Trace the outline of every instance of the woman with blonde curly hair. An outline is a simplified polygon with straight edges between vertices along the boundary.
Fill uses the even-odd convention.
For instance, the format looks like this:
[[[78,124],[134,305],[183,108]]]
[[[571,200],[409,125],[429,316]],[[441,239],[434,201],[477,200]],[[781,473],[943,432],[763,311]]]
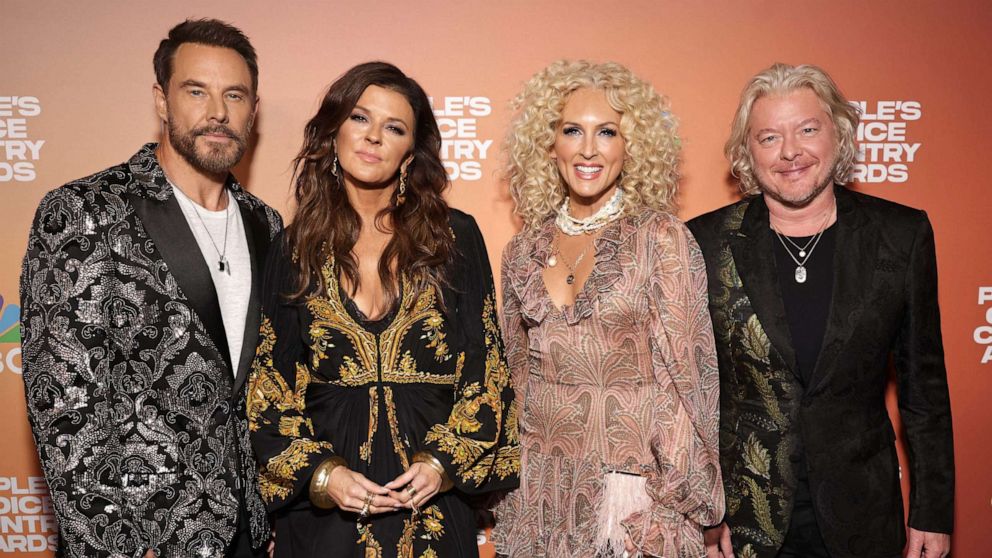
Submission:
[[[495,542],[498,554],[514,557],[704,556],[702,526],[719,523],[725,510],[718,457],[718,371],[707,301],[704,261],[695,241],[674,214],[680,144],[667,102],[646,83],[618,64],[560,61],[535,74],[515,101],[518,116],[506,142],[510,188],[524,226],[504,251],[502,269],[504,309],[503,330],[516,398],[509,422],[519,422],[521,453],[521,487],[498,504]]]

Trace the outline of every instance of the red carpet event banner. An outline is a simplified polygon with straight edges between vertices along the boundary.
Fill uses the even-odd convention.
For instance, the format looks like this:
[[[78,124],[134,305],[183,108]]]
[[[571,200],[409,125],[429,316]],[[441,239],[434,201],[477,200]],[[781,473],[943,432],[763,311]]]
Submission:
[[[715,0],[705,2],[653,1],[353,2],[186,1],[149,2],[3,0],[0,6],[0,225],[5,240],[0,245],[0,419],[4,428],[0,459],[0,555],[51,556],[57,543],[57,528],[26,418],[20,351],[18,282],[30,221],[41,197],[52,188],[128,159],[143,143],[158,140],[159,122],[153,107],[152,54],[170,27],[189,17],[210,17],[232,22],[249,36],[258,52],[260,106],[252,145],[234,173],[250,191],[289,217],[291,162],[302,142],[303,128],[329,84],[350,66],[375,59],[394,63],[421,83],[431,97],[443,140],[442,154],[452,185],[447,195],[450,204],[475,216],[484,234],[493,268],[498,273],[502,249],[519,227],[501,170],[501,145],[512,115],[509,103],[530,76],[557,58],[585,59],[623,63],[669,98],[680,125],[683,152],[680,217],[688,219],[739,199],[722,152],[741,89],[752,75],[776,62],[821,65],[862,112],[854,189],[927,211],[935,232],[940,281],[939,298],[953,417],[957,488],[952,557],[987,556],[992,512],[992,452],[987,431],[992,417],[992,245],[989,241],[990,198],[985,164],[992,150],[987,104],[992,75],[986,56],[992,51],[992,10],[985,1],[815,1]],[[904,490],[908,499],[908,470],[902,433],[898,433]],[[890,412],[899,432],[894,382],[889,393]],[[483,556],[493,555],[482,534]]]

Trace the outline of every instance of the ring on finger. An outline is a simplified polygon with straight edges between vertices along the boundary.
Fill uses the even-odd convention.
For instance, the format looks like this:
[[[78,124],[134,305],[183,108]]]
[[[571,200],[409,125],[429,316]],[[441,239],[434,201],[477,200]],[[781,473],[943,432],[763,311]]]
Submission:
[[[375,496],[372,492],[368,492],[364,500],[363,506],[361,510],[359,515],[361,519],[366,519],[369,515],[370,509]]]
[[[416,488],[412,485],[408,485],[406,489],[405,488],[406,493],[410,496],[411,500],[416,497],[417,493],[417,492]]]

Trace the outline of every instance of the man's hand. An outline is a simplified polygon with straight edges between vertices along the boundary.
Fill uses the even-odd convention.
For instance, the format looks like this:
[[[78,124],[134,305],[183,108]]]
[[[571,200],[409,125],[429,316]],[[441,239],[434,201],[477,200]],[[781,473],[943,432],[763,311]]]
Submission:
[[[150,550],[147,550],[143,557],[144,558],[156,558],[156,556],[153,550],[149,549]]]
[[[706,558],[734,558],[734,555],[731,540],[731,532],[729,526],[724,522],[717,526],[710,528],[704,530],[704,543],[706,551]]]
[[[906,558],[944,558],[949,554],[950,546],[950,534],[921,531],[908,527],[908,541],[907,545]]]

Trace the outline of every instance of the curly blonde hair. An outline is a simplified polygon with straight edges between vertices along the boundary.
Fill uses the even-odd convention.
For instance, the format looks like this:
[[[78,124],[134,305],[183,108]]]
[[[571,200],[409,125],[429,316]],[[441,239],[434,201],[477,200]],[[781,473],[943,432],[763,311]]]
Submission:
[[[754,103],[765,96],[786,94],[806,87],[816,94],[827,114],[831,116],[836,132],[836,157],[832,174],[835,184],[845,184],[849,181],[858,153],[856,134],[860,118],[860,110],[846,99],[836,84],[824,70],[814,65],[793,66],[781,63],[776,63],[753,77],[742,91],[739,104],[731,128],[731,135],[725,145],[725,154],[731,164],[731,174],[739,180],[742,192],[746,195],[757,195],[760,191],[760,185],[754,171],[752,155],[748,145],[749,135],[749,119]]]
[[[618,182],[624,194],[624,212],[650,208],[673,213],[677,210],[676,197],[679,175],[678,168],[681,143],[677,135],[677,123],[670,111],[667,99],[657,93],[650,84],[638,78],[624,66],[611,62],[597,64],[582,60],[577,61],[559,60],[534,75],[513,102],[513,107],[518,113],[503,146],[508,158],[506,173],[517,214],[522,218],[525,229],[536,227],[556,212],[567,196],[567,188],[551,155],[563,109],[570,95],[578,89],[591,88],[603,90],[611,107],[621,114],[620,132],[625,142],[625,160]]]

